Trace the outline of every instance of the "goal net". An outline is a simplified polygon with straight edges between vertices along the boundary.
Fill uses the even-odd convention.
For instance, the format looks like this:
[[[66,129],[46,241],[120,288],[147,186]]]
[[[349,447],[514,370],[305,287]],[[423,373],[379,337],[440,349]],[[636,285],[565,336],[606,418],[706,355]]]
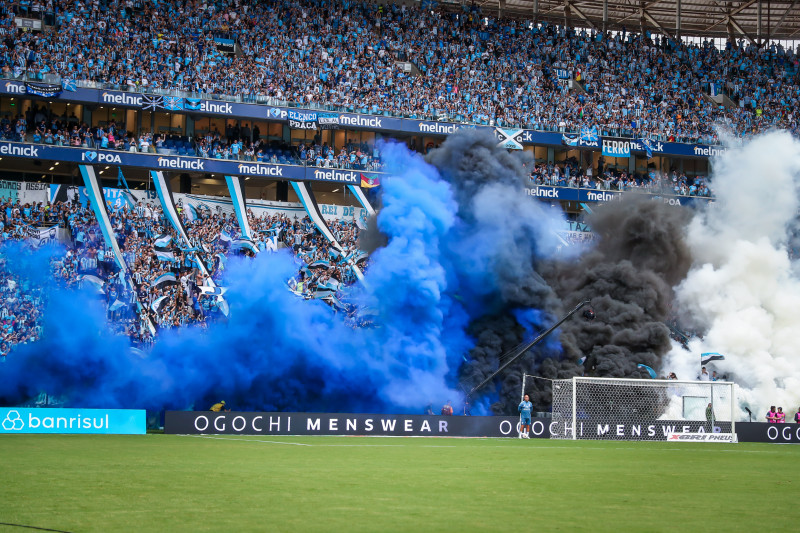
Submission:
[[[671,433],[735,433],[734,407],[735,403],[735,385],[731,382],[717,382],[576,377],[571,379],[555,380],[552,385],[552,412],[551,439],[644,440],[666,440]]]

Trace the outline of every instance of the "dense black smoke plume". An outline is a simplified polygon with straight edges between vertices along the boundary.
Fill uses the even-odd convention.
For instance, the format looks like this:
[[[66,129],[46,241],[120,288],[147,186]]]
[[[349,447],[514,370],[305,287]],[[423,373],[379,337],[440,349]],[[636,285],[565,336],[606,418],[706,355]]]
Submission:
[[[558,361],[543,361],[538,374],[553,379],[585,374],[603,377],[648,378],[647,372],[636,367],[639,363],[659,370],[663,356],[670,350],[669,328],[664,323],[668,318],[673,298],[673,287],[685,277],[691,263],[690,252],[685,241],[686,228],[692,213],[689,209],[672,207],[661,202],[629,195],[617,202],[598,207],[588,220],[598,238],[596,246],[577,261],[558,261],[543,266],[544,275],[563,302],[563,309],[568,309],[582,300],[590,300],[596,317],[593,321],[574,319],[567,321],[559,330],[564,356]],[[537,380],[528,387],[530,395],[547,400],[540,408],[549,403],[549,382]],[[586,359],[582,366],[579,361],[584,355]]]

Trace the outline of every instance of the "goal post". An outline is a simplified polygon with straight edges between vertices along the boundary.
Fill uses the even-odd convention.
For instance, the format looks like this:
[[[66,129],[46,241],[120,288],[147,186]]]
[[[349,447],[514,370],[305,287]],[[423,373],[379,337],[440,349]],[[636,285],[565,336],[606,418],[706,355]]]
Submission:
[[[705,434],[714,433],[735,434],[736,402],[735,383],[729,382],[576,377],[570,379],[554,380],[552,390],[552,412],[551,439],[639,440],[665,440],[673,433]]]

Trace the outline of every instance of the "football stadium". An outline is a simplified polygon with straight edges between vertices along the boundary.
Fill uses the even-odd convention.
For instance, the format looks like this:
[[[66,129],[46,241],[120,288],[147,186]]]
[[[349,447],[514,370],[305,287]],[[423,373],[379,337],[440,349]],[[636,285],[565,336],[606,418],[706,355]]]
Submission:
[[[800,477],[800,181],[800,4],[793,0],[10,0],[0,5],[0,317],[0,531],[498,531],[520,527],[551,531],[792,531],[800,519],[794,491]]]

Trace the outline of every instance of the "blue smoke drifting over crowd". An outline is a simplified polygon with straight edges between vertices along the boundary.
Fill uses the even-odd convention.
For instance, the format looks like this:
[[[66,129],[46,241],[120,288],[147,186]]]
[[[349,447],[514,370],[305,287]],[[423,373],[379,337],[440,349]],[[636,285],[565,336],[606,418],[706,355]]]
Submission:
[[[365,282],[350,289],[350,299],[374,315],[375,328],[351,328],[324,302],[301,300],[287,290],[286,280],[297,272],[298,264],[288,251],[260,254],[254,259],[232,258],[226,268],[225,284],[231,312],[228,322],[163,331],[145,356],[134,354],[125,336],[114,333],[107,324],[104,308],[90,292],[59,290],[50,279],[48,263],[53,250],[33,252],[6,247],[7,268],[46,288],[48,296],[42,318],[42,340],[15,348],[0,369],[0,402],[21,403],[42,392],[67,399],[69,405],[89,407],[174,408],[205,407],[223,398],[236,409],[362,412],[421,412],[422,406],[460,400],[459,369],[475,345],[474,322],[484,315],[524,309],[547,293],[546,285],[532,268],[533,255],[553,253],[553,215],[523,195],[521,163],[497,147],[493,137],[472,134],[455,139],[433,164],[393,143],[382,147],[391,176],[382,180],[381,204],[376,226],[386,237],[386,244],[373,252]],[[464,169],[448,170],[468,148],[494,164],[482,169],[479,178],[463,181]],[[541,313],[528,314],[522,330],[540,321]]]

